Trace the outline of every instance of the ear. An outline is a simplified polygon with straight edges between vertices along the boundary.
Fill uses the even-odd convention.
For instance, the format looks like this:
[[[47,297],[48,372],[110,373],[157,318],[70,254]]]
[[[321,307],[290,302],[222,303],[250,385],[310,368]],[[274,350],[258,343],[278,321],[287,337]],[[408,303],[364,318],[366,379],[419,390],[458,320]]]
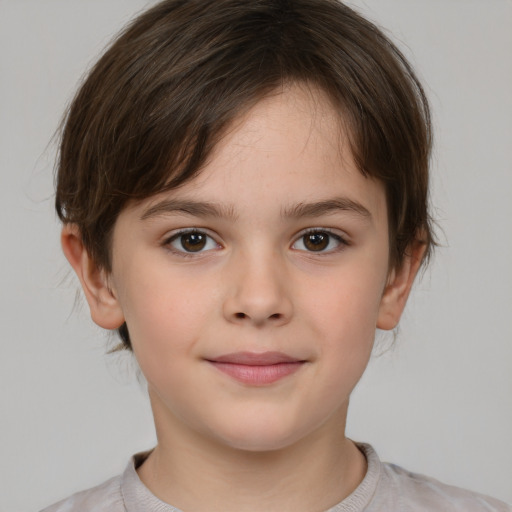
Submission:
[[[391,271],[384,291],[381,300],[377,322],[377,328],[384,330],[391,330],[397,326],[405,306],[415,278],[420,267],[426,248],[426,244],[420,241],[416,241],[410,245],[404,257],[402,264],[399,268],[395,268]]]
[[[124,322],[124,316],[114,290],[109,286],[107,273],[96,264],[87,251],[83,244],[79,229],[75,224],[68,224],[63,227],[61,235],[61,243],[64,254],[77,275],[79,279],[88,303],[92,319],[99,326],[110,330],[119,328]]]

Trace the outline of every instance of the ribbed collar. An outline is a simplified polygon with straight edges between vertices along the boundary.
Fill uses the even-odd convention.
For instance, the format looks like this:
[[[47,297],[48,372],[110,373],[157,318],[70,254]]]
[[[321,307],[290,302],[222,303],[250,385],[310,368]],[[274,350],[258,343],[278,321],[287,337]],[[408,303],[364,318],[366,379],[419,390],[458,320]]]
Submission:
[[[144,452],[134,455],[121,477],[121,491],[127,512],[139,512],[143,511],[154,512],[182,512],[182,511],[158,499],[141,481],[136,470],[148,456],[150,452]],[[381,463],[374,449],[369,444],[356,444],[367,459],[367,472],[362,482],[347,498],[325,512],[362,512],[371,501],[376,491],[381,474]]]

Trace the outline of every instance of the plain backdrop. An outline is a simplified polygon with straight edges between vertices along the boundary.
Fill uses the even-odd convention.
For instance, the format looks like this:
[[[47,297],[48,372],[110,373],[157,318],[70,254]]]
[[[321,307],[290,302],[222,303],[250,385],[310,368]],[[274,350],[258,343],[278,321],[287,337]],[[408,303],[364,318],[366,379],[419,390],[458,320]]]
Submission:
[[[352,438],[373,443],[382,458],[451,483],[512,501],[512,160],[512,1],[506,0],[362,0],[349,3],[386,28],[418,70],[433,104],[436,144],[433,162],[433,199],[442,247],[411,297],[393,350],[374,358],[352,398],[348,432]],[[0,346],[0,512],[37,510],[80,489],[94,485],[120,472],[133,452],[149,448],[156,442],[144,386],[129,355],[106,356],[108,337],[91,323],[86,306],[74,306],[77,283],[69,274],[59,247],[59,227],[52,209],[52,172],[56,150],[51,138],[82,74],[95,60],[115,32],[151,1],[137,0],[0,0],[0,213],[1,217],[0,316],[2,339]],[[378,340],[379,350],[391,340]]]

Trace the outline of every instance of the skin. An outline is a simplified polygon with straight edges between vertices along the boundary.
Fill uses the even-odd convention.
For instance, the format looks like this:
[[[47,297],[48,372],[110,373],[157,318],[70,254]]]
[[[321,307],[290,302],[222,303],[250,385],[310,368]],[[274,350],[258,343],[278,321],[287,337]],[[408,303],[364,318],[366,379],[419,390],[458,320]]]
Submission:
[[[366,368],[371,353],[376,328],[394,329],[400,317],[423,254],[422,244],[412,247],[400,268],[390,270],[386,199],[382,183],[364,177],[355,167],[345,135],[329,101],[320,90],[292,85],[262,100],[237,122],[216,148],[201,174],[180,188],[129,206],[119,216],[113,233],[112,272],[109,276],[89,258],[75,226],[64,226],[62,240],[64,252],[80,278],[95,322],[106,329],[115,329],[126,320],[137,360],[146,378],[158,437],[158,445],[138,471],[142,480],[157,497],[184,510],[324,511],[350,494],[365,476],[366,459],[344,433],[350,394]],[[232,352],[259,352],[279,351],[302,362],[297,371],[273,383],[261,385],[246,384],[218,370],[211,360]],[[189,239],[178,234],[181,229],[199,230],[207,243],[199,252],[185,252]],[[327,241],[321,250],[312,250],[304,230],[313,230],[313,239]],[[324,208],[303,208],[304,204],[322,204]]]

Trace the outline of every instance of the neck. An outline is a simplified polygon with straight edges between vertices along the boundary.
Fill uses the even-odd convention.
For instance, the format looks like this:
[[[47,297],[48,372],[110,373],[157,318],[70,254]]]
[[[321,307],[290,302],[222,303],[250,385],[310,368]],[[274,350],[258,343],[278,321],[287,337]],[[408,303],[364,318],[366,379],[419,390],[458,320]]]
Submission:
[[[338,414],[333,416],[330,421],[299,441],[283,448],[262,452],[237,449],[184,427],[177,421],[170,430],[168,421],[155,414],[158,439],[158,445],[138,471],[141,480],[159,499],[183,510],[193,510],[197,512],[217,510],[236,510],[241,512],[258,510],[275,511],[292,510],[296,512],[328,509],[344,499],[359,485],[366,471],[366,460],[354,444],[344,436],[346,408]]]

